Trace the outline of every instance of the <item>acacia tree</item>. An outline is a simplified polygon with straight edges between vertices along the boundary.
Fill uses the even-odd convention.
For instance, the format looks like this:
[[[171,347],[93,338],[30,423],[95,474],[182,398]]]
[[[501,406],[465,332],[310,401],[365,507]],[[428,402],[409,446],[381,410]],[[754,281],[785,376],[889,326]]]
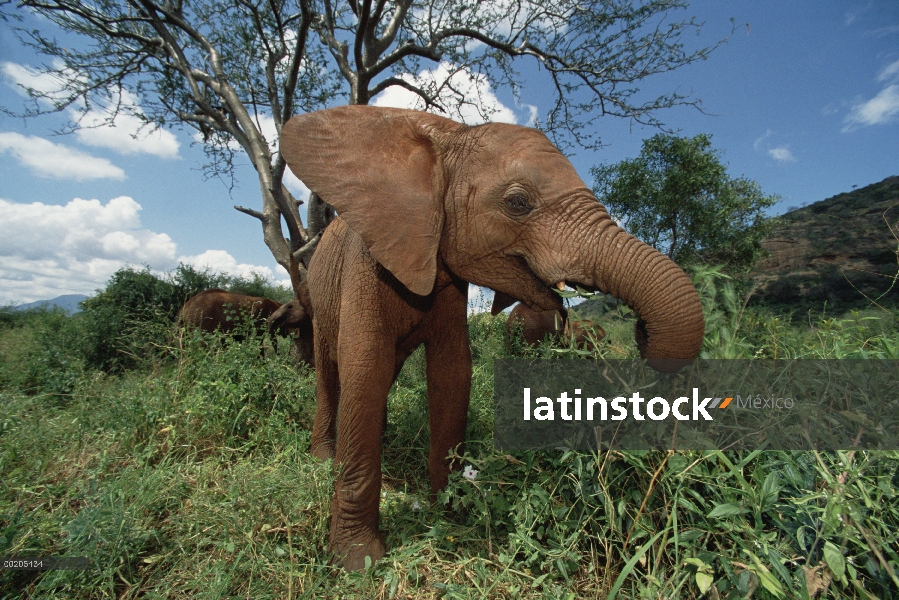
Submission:
[[[285,162],[277,148],[282,125],[293,115],[342,102],[365,104],[381,92],[395,85],[416,94],[421,108],[453,115],[472,103],[486,121],[491,108],[471,98],[458,82],[488,80],[498,86],[507,86],[517,95],[524,82],[515,65],[530,59],[550,75],[553,97],[540,125],[560,145],[573,142],[589,148],[599,143],[589,126],[599,116],[612,115],[651,125],[661,125],[656,114],[660,109],[683,104],[698,106],[697,100],[675,93],[646,98],[638,94],[637,81],[704,59],[717,44],[688,51],[681,39],[701,26],[693,20],[672,20],[671,13],[687,7],[685,0],[609,0],[589,2],[574,0],[498,0],[489,2],[465,0],[349,0],[98,0],[91,2],[76,0],[0,0],[3,18],[15,26],[22,40],[52,60],[41,68],[60,83],[59,90],[27,89],[36,102],[25,114],[33,115],[75,107],[82,117],[96,104],[103,106],[110,124],[121,112],[139,117],[149,128],[177,125],[195,128],[206,149],[211,174],[232,173],[235,152],[243,150],[258,174],[263,209],[235,208],[261,220],[264,239],[277,261],[287,269],[289,251],[306,261],[314,237],[326,226],[332,212],[312,194],[306,227],[302,224],[297,201],[283,185]],[[22,12],[29,10],[50,20],[68,36],[65,43],[42,31],[23,27]],[[80,127],[76,117],[70,128]]]
[[[763,194],[758,183],[748,179],[729,177],[717,151],[712,148],[710,135],[699,134],[692,138],[658,134],[644,141],[640,156],[612,165],[602,165],[591,169],[594,179],[594,192],[615,218],[624,221],[632,234],[662,251],[680,264],[703,262],[708,264],[721,263],[736,271],[748,269],[762,254],[760,242],[770,231],[773,223],[763,212],[779,200],[779,196]]]

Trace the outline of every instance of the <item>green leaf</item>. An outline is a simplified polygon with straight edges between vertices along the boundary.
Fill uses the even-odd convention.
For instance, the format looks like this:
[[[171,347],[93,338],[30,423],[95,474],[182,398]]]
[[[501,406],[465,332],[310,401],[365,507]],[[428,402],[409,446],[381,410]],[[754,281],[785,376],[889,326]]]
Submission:
[[[706,573],[701,572],[697,572],[695,578],[696,576],[696,582],[699,589],[702,594],[706,593],[711,586],[714,580],[713,576]]]
[[[660,537],[668,531],[668,528],[658,532],[645,544],[640,548],[634,556],[630,558],[624,567],[621,571],[607,597],[607,600],[614,600],[617,596],[618,592],[626,579],[634,569],[635,565]]]
[[[744,549],[743,552],[751,558],[753,565],[748,568],[758,576],[764,588],[778,598],[783,598],[785,595],[783,588],[779,581],[773,576],[768,568],[761,561],[756,555],[749,551]]]
[[[845,559],[839,548],[830,542],[826,542],[824,548],[824,557],[828,566],[837,578],[842,579],[845,575]]]
[[[709,518],[720,518],[743,514],[749,512],[746,509],[727,503],[716,505],[708,515]]]
[[[689,564],[695,566],[699,569],[703,569],[709,566],[699,558],[692,557],[684,560],[685,564]]]

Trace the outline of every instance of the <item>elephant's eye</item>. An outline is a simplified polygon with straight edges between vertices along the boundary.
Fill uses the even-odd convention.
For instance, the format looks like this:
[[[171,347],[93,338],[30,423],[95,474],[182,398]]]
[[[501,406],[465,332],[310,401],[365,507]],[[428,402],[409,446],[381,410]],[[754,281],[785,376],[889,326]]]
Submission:
[[[530,212],[532,208],[526,196],[519,194],[513,194],[505,198],[506,203],[511,214],[518,216],[524,215]]]

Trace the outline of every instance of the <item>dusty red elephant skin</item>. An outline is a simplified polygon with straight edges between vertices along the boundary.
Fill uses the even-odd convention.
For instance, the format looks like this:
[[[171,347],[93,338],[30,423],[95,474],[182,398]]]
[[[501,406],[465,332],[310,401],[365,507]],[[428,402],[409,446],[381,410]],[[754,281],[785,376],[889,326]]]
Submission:
[[[293,298],[268,317],[268,329],[271,334],[277,333],[281,335],[292,337],[294,341],[294,346],[299,360],[314,367],[313,317],[307,282],[299,280],[299,274],[295,272],[295,265],[291,265],[291,278],[295,293]]]
[[[554,338],[573,336],[575,345],[579,348],[585,348],[590,351],[595,350],[594,340],[598,341],[605,337],[605,331],[597,324],[590,320],[571,320],[565,311],[537,311],[529,308],[524,304],[518,304],[511,311],[506,323],[506,331],[507,339],[512,336],[514,328],[519,327],[521,335],[521,340],[532,347],[538,345],[548,337]]]
[[[239,323],[243,315],[250,315],[257,327],[263,332],[266,319],[278,310],[282,305],[276,301],[266,298],[237,294],[218,289],[211,289],[202,292],[194,296],[185,303],[179,313],[179,318],[184,325],[196,327],[207,332],[213,332],[217,330],[227,333],[231,333]]]
[[[277,334],[292,338],[298,359],[310,365],[314,365],[313,331],[311,313],[308,308],[308,294],[303,283],[301,290],[289,303],[283,305],[276,301],[267,298],[238,294],[218,289],[206,290],[194,296],[185,303],[179,312],[179,319],[185,326],[198,328],[207,332],[219,331],[230,334],[246,315],[250,316],[257,331],[260,335],[267,329],[270,334]]]
[[[536,310],[561,310],[561,301],[550,287],[562,281],[611,294],[629,304],[641,317],[635,334],[642,356],[652,359],[689,359],[696,356],[702,341],[704,325],[698,295],[687,277],[672,261],[618,228],[569,163],[540,131],[498,123],[470,127],[424,112],[351,105],[294,117],[283,128],[280,149],[292,171],[341,215],[326,229],[309,267],[308,282],[313,312],[318,402],[312,437],[312,452],[320,458],[334,457],[339,466],[331,508],[330,546],[336,563],[354,571],[384,556],[385,546],[378,525],[381,437],[389,389],[405,359],[418,345],[425,344],[431,441],[429,464],[432,491],[444,487],[452,467],[446,454],[463,443],[471,380],[471,359],[467,330],[467,282],[491,288],[510,305],[516,298]]]

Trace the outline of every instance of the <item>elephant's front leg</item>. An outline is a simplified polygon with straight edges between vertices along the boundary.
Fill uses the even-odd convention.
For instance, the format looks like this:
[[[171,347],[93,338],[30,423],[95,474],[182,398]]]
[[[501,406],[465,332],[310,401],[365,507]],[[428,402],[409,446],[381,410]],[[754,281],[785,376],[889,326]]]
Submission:
[[[348,570],[364,569],[367,555],[373,564],[385,554],[384,542],[378,527],[378,517],[381,483],[381,455],[382,429],[389,390],[392,384],[394,369],[395,343],[385,342],[385,333],[366,331],[354,327],[353,335],[342,338],[352,341],[339,347],[340,381],[340,394],[336,459],[338,472],[331,509],[330,550],[335,554],[335,562]]]
[[[432,496],[447,485],[449,472],[454,466],[448,458],[448,453],[463,444],[466,428],[472,373],[471,355],[466,316],[467,308],[467,283],[461,282],[441,291],[432,310],[432,336],[426,344],[429,419],[430,423],[430,445],[429,462]]]
[[[315,364],[317,380],[316,405],[316,412],[312,431],[311,448],[312,454],[317,458],[324,460],[335,457],[337,431],[336,426],[339,401],[339,384],[337,363],[325,335],[318,328],[317,322],[314,331],[315,355]]]

